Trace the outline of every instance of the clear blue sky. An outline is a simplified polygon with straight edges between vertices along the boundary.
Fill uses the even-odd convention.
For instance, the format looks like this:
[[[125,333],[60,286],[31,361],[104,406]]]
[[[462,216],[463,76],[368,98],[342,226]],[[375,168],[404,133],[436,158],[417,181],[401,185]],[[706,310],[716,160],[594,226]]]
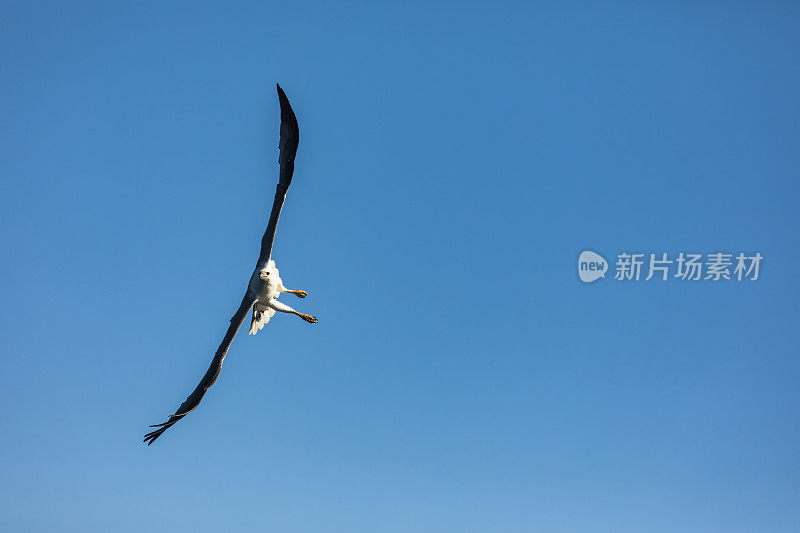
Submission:
[[[0,24],[1,315],[2,350],[0,528],[6,531],[175,531],[410,532],[797,532],[800,528],[800,300],[797,204],[800,199],[800,7],[789,2],[745,2],[562,4],[558,8],[528,3],[347,3],[338,5],[150,2],[84,4],[4,2]],[[198,409],[149,447],[140,443],[147,425],[163,421],[197,384],[237,307],[255,262],[277,177],[278,81],[298,114],[301,136],[295,177],[279,226],[274,253],[287,286],[309,290],[310,298],[286,300],[321,319],[316,327],[282,314],[255,337],[237,336],[218,381]],[[578,281],[575,259],[586,248],[612,258],[619,252],[760,252],[764,257],[759,281],[751,283]]]

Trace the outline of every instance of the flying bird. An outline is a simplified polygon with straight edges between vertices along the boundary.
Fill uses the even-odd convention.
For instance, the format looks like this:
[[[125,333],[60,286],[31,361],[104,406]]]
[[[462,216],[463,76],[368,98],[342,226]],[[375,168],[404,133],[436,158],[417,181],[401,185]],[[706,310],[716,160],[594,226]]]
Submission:
[[[249,333],[254,335],[266,324],[276,311],[293,314],[310,323],[318,323],[317,319],[311,315],[299,312],[277,300],[281,293],[290,293],[304,299],[308,294],[302,290],[291,290],[284,287],[274,260],[271,255],[278,221],[293,174],[295,158],[299,141],[299,131],[296,117],[284,92],[279,85],[276,85],[281,111],[281,119],[279,143],[279,179],[269,220],[262,239],[259,257],[242,302],[231,320],[226,333],[207,371],[196,388],[170,417],[166,422],[152,426],[155,430],[145,435],[144,442],[150,445],[168,429],[198,406],[207,390],[214,384],[220,373],[223,361],[236,334],[252,309],[251,321]]]

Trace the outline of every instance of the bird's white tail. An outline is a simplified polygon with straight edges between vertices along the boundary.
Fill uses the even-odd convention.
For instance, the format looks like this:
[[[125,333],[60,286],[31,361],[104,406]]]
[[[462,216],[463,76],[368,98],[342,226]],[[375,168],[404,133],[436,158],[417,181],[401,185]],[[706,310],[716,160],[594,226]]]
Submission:
[[[256,304],[253,308],[253,311],[249,333],[253,335],[264,326],[275,313],[275,310],[269,307]]]

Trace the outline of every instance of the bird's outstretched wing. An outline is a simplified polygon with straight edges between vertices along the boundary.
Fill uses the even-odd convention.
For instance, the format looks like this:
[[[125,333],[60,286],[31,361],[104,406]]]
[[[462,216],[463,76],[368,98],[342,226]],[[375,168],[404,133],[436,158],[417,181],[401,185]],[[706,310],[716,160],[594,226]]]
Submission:
[[[263,266],[269,261],[274,241],[278,221],[288,188],[292,179],[294,168],[294,163],[299,141],[299,130],[296,117],[284,92],[278,84],[277,89],[281,111],[281,120],[279,144],[279,156],[278,161],[280,166],[278,183],[270,216],[266,230],[262,238],[258,265]]]
[[[207,390],[214,384],[221,370],[222,363],[231,344],[237,332],[246,318],[256,299],[254,295],[248,290],[238,310],[231,319],[229,327],[219,347],[209,368],[196,388],[180,406],[174,414],[170,416],[167,422],[151,426],[157,429],[145,435],[144,440],[148,445],[152,444],[161,434],[198,406]]]

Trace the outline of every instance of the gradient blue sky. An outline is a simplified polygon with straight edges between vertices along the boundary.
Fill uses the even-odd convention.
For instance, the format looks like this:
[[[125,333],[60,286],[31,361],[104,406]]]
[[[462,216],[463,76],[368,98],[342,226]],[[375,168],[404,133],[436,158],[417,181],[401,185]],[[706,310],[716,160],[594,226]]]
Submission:
[[[346,3],[342,4],[157,2],[119,3],[3,2],[0,20],[0,118],[2,339],[0,528],[6,531],[128,531],[459,532],[787,532],[800,530],[800,296],[797,205],[800,198],[800,6],[787,2],[687,2],[534,5],[530,3]],[[199,408],[149,448],[140,443],[146,428],[172,412],[201,378],[247,285],[276,183],[279,110],[273,85],[280,81],[297,112],[302,133],[295,176],[280,224],[274,254],[287,285],[309,290],[310,298],[288,302],[319,317],[316,327],[281,314],[256,337],[237,336],[218,381]],[[578,281],[575,259],[587,247],[611,257],[619,252],[758,251],[765,257],[757,283]]]

